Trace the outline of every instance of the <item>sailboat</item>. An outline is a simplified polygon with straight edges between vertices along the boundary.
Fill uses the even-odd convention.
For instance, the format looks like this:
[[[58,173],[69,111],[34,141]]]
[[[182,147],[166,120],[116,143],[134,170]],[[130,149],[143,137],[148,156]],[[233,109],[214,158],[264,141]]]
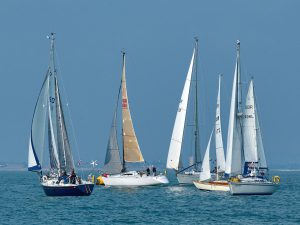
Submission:
[[[268,170],[265,157],[256,107],[255,103],[253,81],[250,82],[248,93],[246,99],[244,114],[242,110],[242,100],[240,68],[240,42],[237,40],[237,57],[233,85],[229,122],[228,131],[227,150],[225,174],[229,177],[230,182],[229,183],[231,194],[235,195],[242,194],[273,194],[276,189],[276,184],[269,181],[266,173]]]
[[[125,64],[125,52],[123,53],[122,61],[123,60],[121,85],[120,85],[116,109],[114,113],[112,125],[111,130],[111,134],[109,139],[104,167],[107,173],[103,174],[102,179],[106,186],[143,186],[165,184],[170,183],[165,175],[161,173],[157,173],[155,167],[151,168],[153,168],[152,175],[149,168],[145,171],[128,170],[126,166],[130,163],[143,163],[144,159],[141,151],[139,145],[134,129],[130,111],[129,107],[126,83]],[[118,103],[119,101],[120,91],[122,95],[122,140],[123,146],[122,162],[120,159],[119,149],[118,145],[116,119],[117,121],[117,111],[119,107]]]
[[[193,52],[192,57],[186,78],[177,113],[174,125],[171,139],[168,153],[167,164],[167,169],[174,169],[176,172],[177,179],[180,184],[193,184],[193,180],[199,180],[201,162],[199,140],[198,112],[198,84],[197,69],[198,47],[198,39],[196,38],[195,42],[195,46]],[[195,74],[195,95],[194,108],[195,106],[194,115],[194,159],[189,166],[184,168],[182,162],[182,147],[183,141],[184,131],[186,127],[186,116],[190,94],[190,89],[192,78],[193,71]]]
[[[29,143],[28,164],[28,171],[37,172],[40,176],[41,185],[46,195],[51,196],[76,196],[89,195],[92,193],[94,185],[92,182],[83,180],[79,177],[75,175],[75,168],[69,140],[67,128],[65,122],[65,118],[57,76],[57,71],[54,59],[54,39],[55,41],[54,33],[47,37],[51,40],[50,57],[50,62],[35,108],[32,121]],[[51,168],[50,173],[46,175],[42,167],[43,155],[46,142],[48,145],[50,168]],[[71,172],[71,176],[67,177],[67,172]]]
[[[223,178],[225,170],[225,160],[223,143],[222,136],[221,122],[220,105],[220,96],[221,78],[221,74],[219,77],[219,84],[217,100],[216,112],[215,127],[210,136],[209,140],[203,160],[199,180],[192,181],[196,187],[201,190],[218,191],[229,191],[229,185],[227,180]],[[212,136],[214,130],[215,135],[216,157],[216,166],[214,170],[215,174],[214,173],[212,177],[211,171],[210,160],[211,162],[210,155],[210,145]]]

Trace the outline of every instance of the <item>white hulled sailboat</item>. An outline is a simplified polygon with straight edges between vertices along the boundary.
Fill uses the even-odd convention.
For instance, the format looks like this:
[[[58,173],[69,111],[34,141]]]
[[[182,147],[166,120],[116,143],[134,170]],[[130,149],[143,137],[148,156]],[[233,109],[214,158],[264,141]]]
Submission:
[[[157,174],[155,170],[151,175],[148,171],[127,171],[126,164],[129,163],[140,163],[144,162],[144,159],[140,149],[136,135],[134,130],[130,112],[128,100],[126,83],[125,64],[125,54],[123,51],[122,83],[120,87],[122,95],[122,140],[123,148],[122,161],[121,163],[117,138],[117,133],[116,120],[117,118],[118,102],[116,108],[114,115],[106,156],[104,170],[107,174],[103,174],[102,179],[106,186],[141,186],[154,185],[165,184],[169,183],[169,182],[166,176],[162,174]],[[119,91],[118,100],[120,93],[120,89]]]
[[[197,69],[198,47],[198,39],[195,40],[195,45],[192,57],[184,86],[180,102],[178,108],[171,139],[168,153],[167,164],[167,169],[174,169],[176,172],[177,179],[180,184],[193,184],[193,180],[198,180],[200,173],[201,161],[199,141],[198,111],[198,86]],[[195,74],[195,97],[194,108],[195,106],[194,115],[194,154],[193,159],[189,166],[184,168],[182,165],[182,147],[183,141],[184,131],[186,127],[186,114],[188,109],[188,105],[190,94],[190,89],[192,78],[193,71]]]
[[[93,189],[94,185],[92,182],[81,180],[81,178],[75,176],[74,168],[74,163],[66,125],[58,82],[54,58],[54,33],[50,33],[52,34],[48,37],[51,41],[50,60],[49,67],[35,107],[32,122],[29,142],[28,165],[28,170],[34,172],[40,173],[41,177],[41,184],[46,195],[53,196],[71,196],[90,195]],[[43,175],[42,170],[43,153],[45,148],[45,143],[48,143],[49,156],[51,173],[48,175]],[[71,172],[71,176],[67,177],[67,172]]]
[[[225,172],[229,179],[230,190],[231,194],[272,194],[276,189],[275,184],[267,180],[267,168],[262,141],[255,103],[253,84],[253,81],[250,82],[247,98],[246,99],[245,110],[244,115],[242,111],[241,90],[240,61],[240,43],[238,40],[237,45],[237,58],[233,85],[228,132],[226,165]]]
[[[220,96],[221,78],[221,74],[219,77],[219,84],[217,101],[216,112],[215,126],[214,131],[215,135],[216,157],[216,167],[214,171],[215,173],[213,177],[211,173],[210,158],[209,154],[210,150],[210,146],[212,135],[211,133],[210,137],[204,157],[202,164],[200,176],[199,180],[194,181],[195,186],[200,190],[219,191],[229,191],[229,186],[228,181],[223,178],[225,170],[225,160],[223,144],[222,135],[221,123],[220,104]]]

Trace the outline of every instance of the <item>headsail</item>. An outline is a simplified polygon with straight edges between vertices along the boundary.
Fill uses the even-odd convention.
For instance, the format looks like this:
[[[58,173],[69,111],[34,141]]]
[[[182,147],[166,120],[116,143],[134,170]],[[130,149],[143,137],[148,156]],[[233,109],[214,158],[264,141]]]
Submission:
[[[40,160],[42,160],[42,153],[44,149],[45,141],[45,137],[46,121],[48,109],[48,102],[49,80],[49,75],[48,77],[49,70],[48,70],[41,89],[35,108],[32,121],[31,130],[29,141],[28,165],[28,170],[31,171],[37,171],[41,170],[41,164]]]
[[[240,43],[241,42],[237,41],[237,56],[233,84],[231,102],[229,122],[228,128],[227,145],[226,165],[225,169],[225,173],[230,176],[238,175],[242,173],[242,147],[241,116],[242,116],[241,111],[241,89],[240,84],[241,86],[240,67]]]
[[[171,140],[169,148],[168,156],[167,161],[167,168],[172,169],[178,170],[179,166],[180,159],[181,153],[182,142],[184,130],[186,115],[187,106],[189,98],[189,93],[193,68],[195,52],[195,49],[194,49],[192,57],[186,79],[182,94],[177,113],[175,121]]]
[[[122,80],[122,106],[123,128],[123,160],[127,162],[144,162],[144,159],[140,149],[136,135],[134,130],[130,112],[129,108],[127,92],[126,84],[125,63],[125,53],[123,53],[123,59]]]
[[[207,180],[211,178],[210,165],[210,147],[212,135],[214,130],[213,130],[210,135],[209,141],[206,149],[204,157],[201,168],[200,177],[200,181],[202,181]]]
[[[219,77],[219,84],[217,102],[216,112],[215,131],[215,138],[216,152],[217,170],[219,172],[224,172],[225,170],[225,160],[223,143],[222,136],[221,122],[220,105],[220,96],[221,78],[221,74]]]
[[[116,107],[111,127],[109,139],[108,141],[106,154],[103,171],[110,174],[116,174],[121,172],[122,170],[122,164],[120,158],[118,142],[117,137],[117,127],[116,123],[119,98],[121,87],[120,87],[118,95]]]

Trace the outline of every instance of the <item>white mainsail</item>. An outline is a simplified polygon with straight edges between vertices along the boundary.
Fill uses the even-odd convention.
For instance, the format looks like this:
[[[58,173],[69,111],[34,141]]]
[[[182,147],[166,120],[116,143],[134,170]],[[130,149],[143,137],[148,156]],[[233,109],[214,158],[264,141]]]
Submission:
[[[242,136],[241,127],[242,123],[241,118],[241,90],[240,86],[241,82],[240,71],[240,43],[241,42],[237,41],[237,56],[234,76],[232,92],[230,112],[228,129],[227,144],[227,148],[226,163],[225,172],[228,176],[232,176],[236,175],[241,174],[242,170]]]
[[[184,130],[186,115],[187,106],[188,104],[190,87],[194,61],[195,51],[195,49],[194,49],[192,57],[186,79],[182,94],[177,113],[175,121],[169,148],[168,156],[167,161],[167,168],[172,169],[178,170],[180,162],[180,161],[182,142]]]
[[[222,136],[221,122],[220,105],[220,96],[221,78],[221,74],[219,77],[219,84],[217,100],[216,114],[215,129],[215,138],[216,152],[217,170],[219,172],[224,172],[225,170],[225,159],[223,143]]]
[[[253,82],[251,80],[248,91],[245,104],[245,108],[243,118],[243,142],[244,152],[245,162],[258,162],[257,139],[256,117],[256,112],[254,98]]]
[[[209,141],[206,149],[203,161],[201,167],[200,177],[200,181],[204,181],[209,179],[211,178],[210,165],[210,148],[211,140],[213,132],[213,130],[210,135]]]

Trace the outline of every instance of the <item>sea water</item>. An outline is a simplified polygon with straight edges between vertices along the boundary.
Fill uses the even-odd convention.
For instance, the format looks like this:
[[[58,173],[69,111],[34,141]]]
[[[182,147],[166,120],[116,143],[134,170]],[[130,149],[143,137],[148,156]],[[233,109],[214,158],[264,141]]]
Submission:
[[[0,171],[1,184],[0,189],[0,224],[231,224],[235,223],[240,224],[300,224],[300,171],[271,171],[271,175],[278,175],[282,178],[278,191],[271,196],[232,196],[228,193],[208,192],[198,190],[194,186],[178,185],[174,174],[168,174],[170,184],[165,186],[130,188],[109,188],[102,186],[96,186],[91,196],[77,197],[49,197],[45,195],[39,183],[37,176],[33,173],[22,171]]]

